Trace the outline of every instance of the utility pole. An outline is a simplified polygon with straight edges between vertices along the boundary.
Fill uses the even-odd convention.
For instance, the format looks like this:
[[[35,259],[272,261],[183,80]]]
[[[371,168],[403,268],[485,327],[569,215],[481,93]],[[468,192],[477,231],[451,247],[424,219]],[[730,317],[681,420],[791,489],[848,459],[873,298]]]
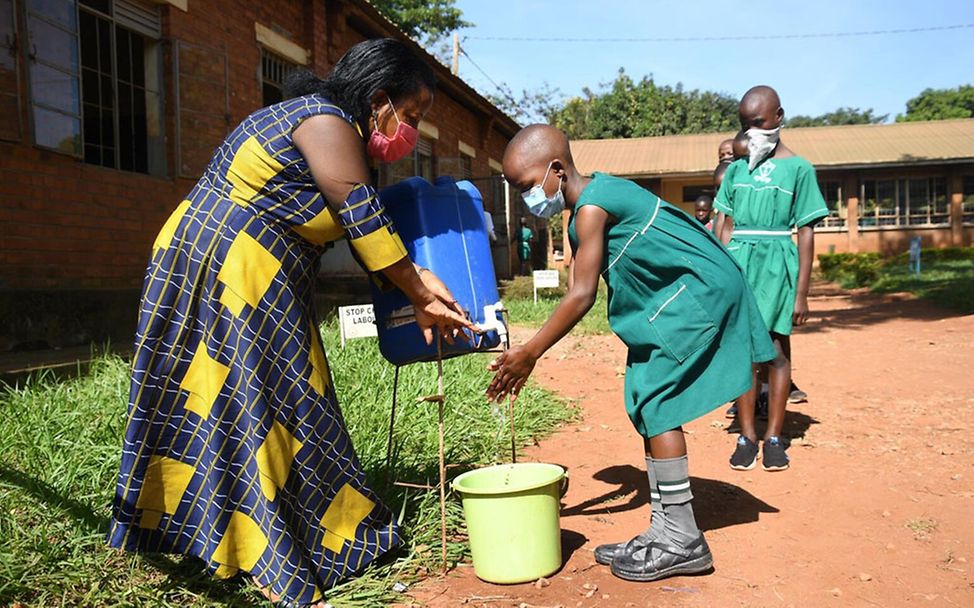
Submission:
[[[453,49],[451,71],[453,75],[458,76],[459,72],[459,58],[460,50],[459,37],[457,33],[453,33]]]

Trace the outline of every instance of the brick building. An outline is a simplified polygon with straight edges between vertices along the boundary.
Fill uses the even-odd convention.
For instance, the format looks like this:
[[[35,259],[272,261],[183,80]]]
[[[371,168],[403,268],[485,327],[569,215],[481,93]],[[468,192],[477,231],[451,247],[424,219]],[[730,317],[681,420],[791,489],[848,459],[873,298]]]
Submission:
[[[794,152],[808,159],[816,168],[819,185],[831,214],[816,226],[816,253],[873,251],[888,254],[907,250],[910,238],[919,235],[925,247],[970,246],[974,242],[974,119],[784,129],[781,137]],[[713,194],[712,173],[717,162],[718,143],[734,134],[724,133],[572,142],[572,152],[579,167],[583,172],[603,171],[638,181],[668,201],[691,211],[694,200],[702,193]]]
[[[268,0],[260,3],[225,0],[0,0],[0,345],[0,350],[56,347],[112,337],[126,345],[131,339],[139,290],[153,238],[169,214],[191,188],[223,136],[253,110],[281,99],[281,80],[293,66],[305,66],[323,75],[352,44],[373,37],[409,39],[364,0]],[[380,186],[413,174],[473,178],[479,184],[499,237],[494,256],[499,275],[509,275],[517,252],[506,240],[523,211],[501,187],[499,160],[518,125],[429,55],[439,82],[433,108],[420,128],[421,140],[411,158],[375,171]],[[324,272],[333,276],[356,273],[342,244],[324,255]]]

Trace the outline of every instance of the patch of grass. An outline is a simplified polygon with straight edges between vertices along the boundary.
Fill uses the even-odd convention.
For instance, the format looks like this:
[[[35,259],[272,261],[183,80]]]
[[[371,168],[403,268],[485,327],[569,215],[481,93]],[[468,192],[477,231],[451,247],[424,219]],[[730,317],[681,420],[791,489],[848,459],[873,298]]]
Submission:
[[[926,518],[916,518],[906,522],[905,526],[913,532],[915,539],[920,540],[925,539],[937,528],[938,524],[935,520]]]
[[[172,555],[133,555],[107,548],[105,542],[124,429],[129,381],[129,363],[111,355],[96,360],[87,375],[63,382],[42,374],[21,387],[0,392],[0,559],[0,604],[75,606],[261,606],[268,605],[246,580],[217,581],[203,574],[198,560]],[[332,320],[323,327],[323,335],[342,408],[360,458],[377,491],[394,512],[403,514],[405,546],[394,555],[325,595],[334,606],[377,606],[403,599],[391,590],[395,581],[412,582],[439,568],[440,547],[438,493],[404,489],[386,484],[385,457],[393,368],[380,357],[375,340],[355,340],[340,350],[337,326]],[[491,355],[473,355],[445,361],[447,402],[446,446],[448,462],[460,466],[449,473],[509,459],[509,428],[505,410],[488,405],[482,395],[490,376],[485,367]],[[437,483],[437,409],[435,403],[416,404],[416,398],[436,391],[435,365],[421,364],[402,369],[397,420],[398,480]],[[530,443],[574,415],[567,403],[529,383],[518,400],[515,415],[519,444]],[[454,563],[468,558],[459,501],[448,500],[449,558]]]
[[[935,261],[922,267],[919,277],[912,274],[905,265],[890,265],[883,268],[877,280],[870,285],[872,290],[882,293],[908,291],[920,297],[929,299],[942,306],[967,313],[974,313],[974,260],[957,260],[953,261]]]
[[[820,271],[827,280],[835,281],[845,288],[867,287],[879,293],[910,292],[920,297],[929,299],[942,306],[966,313],[974,313],[974,248],[949,248],[945,249],[924,249],[921,254],[921,274],[917,277],[909,270],[907,254],[901,254],[884,259],[873,253],[863,254],[824,254],[819,256]]]
[[[540,290],[537,304],[533,300],[533,285],[531,277],[519,277],[501,283],[501,293],[503,301],[509,312],[510,320],[512,324],[533,328],[540,328],[551,315],[565,292],[565,273],[562,271],[561,288]],[[573,330],[573,332],[587,335],[611,333],[606,311],[607,289],[604,281],[600,281],[597,299],[592,308]]]

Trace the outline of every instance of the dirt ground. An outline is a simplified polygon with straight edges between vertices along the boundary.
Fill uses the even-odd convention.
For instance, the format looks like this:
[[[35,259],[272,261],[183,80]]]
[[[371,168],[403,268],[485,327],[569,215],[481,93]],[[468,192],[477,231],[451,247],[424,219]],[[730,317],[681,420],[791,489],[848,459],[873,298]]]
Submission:
[[[809,393],[809,402],[790,406],[785,431],[791,439],[791,469],[781,473],[731,471],[727,463],[735,438],[721,408],[687,426],[694,507],[715,557],[715,570],[706,575],[639,584],[615,579],[606,566],[596,565],[592,551],[597,544],[627,539],[646,527],[649,510],[641,444],[622,408],[624,347],[614,336],[567,338],[540,361],[535,377],[541,384],[579,403],[583,419],[526,451],[522,459],[558,463],[570,470],[571,486],[564,499],[561,521],[565,566],[549,578],[549,584],[493,585],[479,581],[469,565],[410,590],[415,601],[432,606],[543,607],[607,606],[974,606],[974,315],[961,316],[912,298],[844,292],[825,284],[814,287],[811,321],[793,337],[796,382]],[[521,341],[530,334],[523,330],[514,337]]]

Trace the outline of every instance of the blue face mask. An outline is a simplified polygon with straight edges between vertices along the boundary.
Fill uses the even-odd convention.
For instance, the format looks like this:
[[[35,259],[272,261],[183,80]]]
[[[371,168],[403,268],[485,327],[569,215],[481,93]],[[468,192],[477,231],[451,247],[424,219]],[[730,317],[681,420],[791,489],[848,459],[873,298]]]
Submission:
[[[522,197],[532,214],[543,219],[548,219],[561,211],[565,208],[565,202],[562,190],[562,184],[559,179],[559,187],[554,196],[548,199],[544,191],[544,185],[554,161],[550,161],[542,183],[533,187],[526,192],[522,193]]]

